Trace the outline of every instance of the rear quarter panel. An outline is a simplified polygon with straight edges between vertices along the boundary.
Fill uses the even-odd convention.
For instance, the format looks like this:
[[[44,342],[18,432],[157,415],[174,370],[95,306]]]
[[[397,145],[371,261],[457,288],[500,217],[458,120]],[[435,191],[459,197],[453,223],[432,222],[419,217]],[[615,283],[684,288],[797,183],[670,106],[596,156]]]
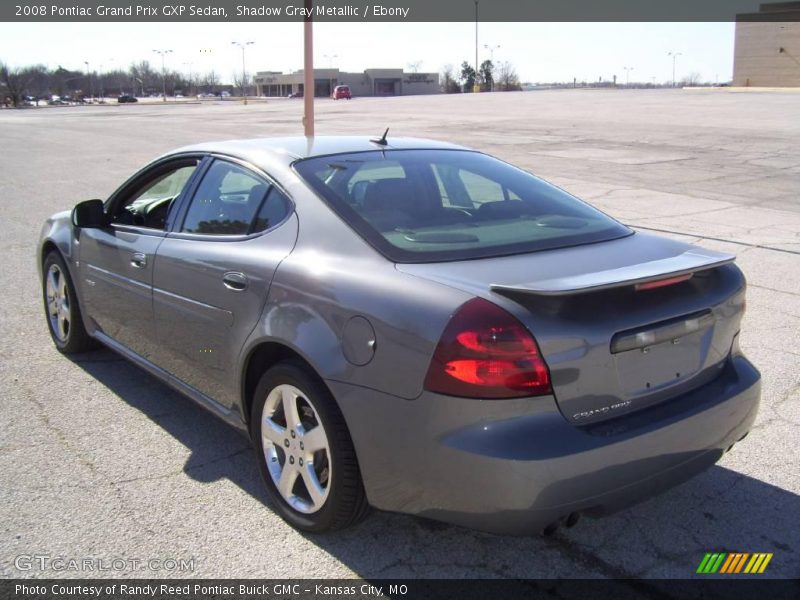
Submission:
[[[430,360],[441,333],[454,310],[472,296],[460,290],[398,271],[394,265],[376,252],[291,173],[283,172],[281,179],[295,202],[300,230],[295,250],[280,265],[273,281],[269,297],[260,320],[242,352],[243,369],[247,357],[255,347],[264,342],[279,342],[291,348],[306,359],[323,379],[350,383],[409,399],[420,396]],[[358,365],[348,361],[342,348],[345,326],[355,316],[366,318],[375,333],[374,355],[366,364]]]

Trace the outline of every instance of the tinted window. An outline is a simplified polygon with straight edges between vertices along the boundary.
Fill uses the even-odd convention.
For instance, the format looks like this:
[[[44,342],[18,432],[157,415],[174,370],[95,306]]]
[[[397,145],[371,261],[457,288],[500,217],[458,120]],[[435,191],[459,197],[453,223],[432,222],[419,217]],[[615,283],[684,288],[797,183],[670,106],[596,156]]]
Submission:
[[[389,258],[398,262],[450,260],[527,252],[612,239],[631,234],[629,229],[569,194],[511,165],[477,152],[446,150],[388,150],[305,159],[294,164],[297,172],[348,222],[366,239]]]
[[[219,160],[213,163],[204,176],[191,202],[181,230],[188,233],[226,235],[244,235],[264,230],[276,224],[285,217],[289,209],[289,202],[281,193],[255,174],[237,165]]]
[[[256,217],[253,228],[254,232],[264,231],[280,223],[290,211],[290,202],[276,187],[272,187],[269,192]]]

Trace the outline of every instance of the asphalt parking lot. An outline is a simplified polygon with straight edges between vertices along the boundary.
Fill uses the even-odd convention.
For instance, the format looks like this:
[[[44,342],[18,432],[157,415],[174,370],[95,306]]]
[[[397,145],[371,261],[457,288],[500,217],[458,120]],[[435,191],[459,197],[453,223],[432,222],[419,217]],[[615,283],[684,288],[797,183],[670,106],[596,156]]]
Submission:
[[[0,196],[2,200],[0,350],[0,573],[2,577],[83,576],[93,573],[19,568],[18,556],[112,559],[194,559],[194,572],[131,570],[104,572],[103,576],[296,577],[559,577],[691,577],[706,551],[774,552],[766,577],[800,577],[800,343],[800,92],[668,91],[567,91],[318,101],[317,133],[381,134],[429,137],[471,145],[531,170],[586,199],[625,223],[734,253],[749,280],[748,307],[741,343],[763,375],[763,403],[754,431],[709,471],[662,496],[602,520],[586,520],[549,538],[497,537],[401,515],[374,513],[356,528],[326,536],[300,535],[268,508],[247,442],[227,426],[108,350],[69,360],[55,350],[46,331],[34,256],[40,226],[47,216],[87,198],[107,196],[129,174],[160,153],[197,140],[299,134],[302,101],[282,99],[245,106],[235,103],[74,107],[0,111]]]

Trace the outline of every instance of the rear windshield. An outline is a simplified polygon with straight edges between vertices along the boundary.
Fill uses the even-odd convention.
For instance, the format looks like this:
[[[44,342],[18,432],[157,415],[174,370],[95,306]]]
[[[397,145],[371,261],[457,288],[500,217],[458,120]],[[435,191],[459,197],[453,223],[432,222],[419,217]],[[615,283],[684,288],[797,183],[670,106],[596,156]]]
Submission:
[[[609,240],[632,234],[631,230],[576,198],[538,178],[499,160],[477,152],[456,150],[384,150],[318,157],[295,162],[295,170],[336,212],[381,253],[394,262],[429,262],[508,255]]]

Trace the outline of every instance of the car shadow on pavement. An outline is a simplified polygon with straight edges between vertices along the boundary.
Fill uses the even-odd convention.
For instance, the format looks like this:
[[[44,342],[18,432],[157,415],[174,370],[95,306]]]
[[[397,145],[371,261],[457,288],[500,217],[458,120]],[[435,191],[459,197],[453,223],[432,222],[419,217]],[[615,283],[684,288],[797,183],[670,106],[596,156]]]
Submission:
[[[573,529],[562,529],[550,537],[533,536],[519,537],[490,535],[416,517],[374,512],[360,525],[331,535],[303,535],[362,578],[469,578],[492,577],[534,578],[551,577],[681,578],[692,577],[705,552],[774,552],[769,568],[771,577],[797,577],[800,548],[800,528],[793,526],[800,511],[800,495],[718,465],[682,485],[639,505],[601,519],[584,519]],[[241,434],[175,391],[109,350],[101,350],[74,358],[74,362],[130,406],[138,410],[192,452],[182,471],[195,481],[212,482],[225,478],[269,506],[249,443]],[[760,444],[756,430],[740,445]],[[765,454],[751,451],[750,455],[764,462]]]

